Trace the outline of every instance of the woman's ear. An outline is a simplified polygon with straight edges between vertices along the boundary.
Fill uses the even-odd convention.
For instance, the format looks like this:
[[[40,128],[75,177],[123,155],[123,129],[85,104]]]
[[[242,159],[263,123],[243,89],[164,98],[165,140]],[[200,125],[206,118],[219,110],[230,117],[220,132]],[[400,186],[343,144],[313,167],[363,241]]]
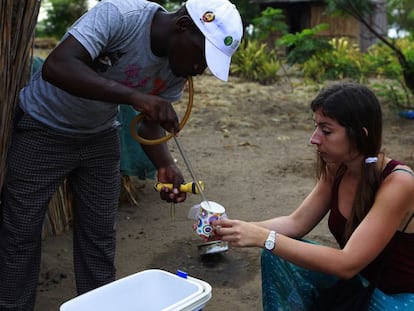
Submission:
[[[364,126],[362,129],[366,137],[368,137],[368,131]]]

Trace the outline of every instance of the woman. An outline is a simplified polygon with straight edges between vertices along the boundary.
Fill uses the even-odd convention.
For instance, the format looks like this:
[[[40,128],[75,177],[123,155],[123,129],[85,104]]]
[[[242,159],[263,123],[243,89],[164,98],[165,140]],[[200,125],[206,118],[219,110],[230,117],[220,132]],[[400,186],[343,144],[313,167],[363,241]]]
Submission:
[[[238,220],[224,219],[213,223],[220,238],[235,247],[261,247],[266,249],[262,252],[262,285],[264,310],[308,310],[321,289],[329,287],[339,279],[349,279],[358,274],[363,283],[373,282],[381,269],[379,283],[370,301],[370,310],[414,310],[414,212],[414,173],[407,165],[387,157],[381,151],[382,129],[382,115],[380,105],[375,95],[363,85],[349,83],[333,85],[321,91],[311,104],[315,126],[310,142],[316,147],[318,164],[316,185],[302,203],[292,214],[258,222],[246,222]],[[300,240],[316,226],[328,212],[330,230],[339,244],[339,248],[332,248]],[[381,257],[388,258],[382,270]]]

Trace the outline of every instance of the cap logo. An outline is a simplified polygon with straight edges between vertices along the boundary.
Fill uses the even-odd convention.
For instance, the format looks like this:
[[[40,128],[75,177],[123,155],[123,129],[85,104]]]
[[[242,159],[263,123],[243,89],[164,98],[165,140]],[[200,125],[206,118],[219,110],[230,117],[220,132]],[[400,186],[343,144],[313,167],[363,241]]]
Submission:
[[[224,39],[224,43],[226,46],[230,46],[233,42],[233,38],[230,36],[226,36]]]
[[[210,11],[208,11],[203,14],[202,19],[205,22],[210,22],[214,21],[215,17],[214,13]]]

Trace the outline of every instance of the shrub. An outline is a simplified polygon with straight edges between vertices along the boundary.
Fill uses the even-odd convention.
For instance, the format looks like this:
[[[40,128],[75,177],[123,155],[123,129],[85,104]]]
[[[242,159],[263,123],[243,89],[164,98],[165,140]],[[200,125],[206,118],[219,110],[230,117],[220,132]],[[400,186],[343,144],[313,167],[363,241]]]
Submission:
[[[367,63],[358,47],[346,38],[334,38],[328,41],[332,49],[321,51],[315,54],[303,64],[303,70],[304,78],[315,80],[319,82],[326,80],[332,80],[348,78],[355,80],[361,81],[366,78],[366,73]]]
[[[330,26],[327,24],[320,24],[311,29],[305,29],[299,33],[293,34],[285,34],[277,41],[277,45],[281,46],[285,46],[289,51],[287,57],[287,63],[292,65],[295,64],[303,64],[308,60],[316,53],[320,53],[324,51],[330,51],[332,48],[327,39],[323,37],[317,36],[317,33],[323,30],[325,30]]]
[[[231,71],[235,75],[248,80],[256,81],[262,84],[269,84],[275,82],[278,78],[277,73],[281,67],[281,66],[277,59],[276,53],[272,50],[268,49],[267,45],[256,40],[244,40],[232,58],[232,64]]]
[[[252,38],[258,40],[262,42],[266,42],[266,41],[277,33],[284,34],[288,31],[288,27],[285,22],[285,18],[281,9],[277,9],[269,7],[262,11],[260,16],[253,19],[252,21],[253,25]]]
[[[402,74],[402,70],[400,65],[392,50],[387,46],[381,42],[370,47],[365,55],[365,60],[366,58],[368,66],[367,70],[371,76],[379,78],[385,78],[398,79]]]
[[[371,76],[378,78],[388,78],[387,83],[377,83],[375,86],[378,92],[390,105],[394,110],[407,109],[414,109],[414,97],[411,90],[407,88],[403,75],[402,68],[394,52],[387,46],[381,42],[372,46],[365,55]],[[410,68],[414,68],[414,42],[408,38],[396,39],[396,44],[404,54]]]

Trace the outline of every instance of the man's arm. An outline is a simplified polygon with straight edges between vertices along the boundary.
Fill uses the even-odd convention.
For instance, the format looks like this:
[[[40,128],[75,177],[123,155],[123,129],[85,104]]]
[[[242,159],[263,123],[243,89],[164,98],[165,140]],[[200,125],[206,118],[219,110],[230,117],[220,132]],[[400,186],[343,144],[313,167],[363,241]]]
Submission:
[[[179,130],[178,118],[170,102],[159,97],[139,92],[118,82],[102,77],[92,69],[92,60],[86,49],[72,36],[68,35],[64,41],[55,48],[46,60],[43,66],[42,72],[42,76],[44,80],[58,87],[75,96],[99,101],[112,102],[117,105],[121,103],[132,105],[136,110],[145,114],[150,120],[158,122],[164,129],[170,132],[177,133]]]

